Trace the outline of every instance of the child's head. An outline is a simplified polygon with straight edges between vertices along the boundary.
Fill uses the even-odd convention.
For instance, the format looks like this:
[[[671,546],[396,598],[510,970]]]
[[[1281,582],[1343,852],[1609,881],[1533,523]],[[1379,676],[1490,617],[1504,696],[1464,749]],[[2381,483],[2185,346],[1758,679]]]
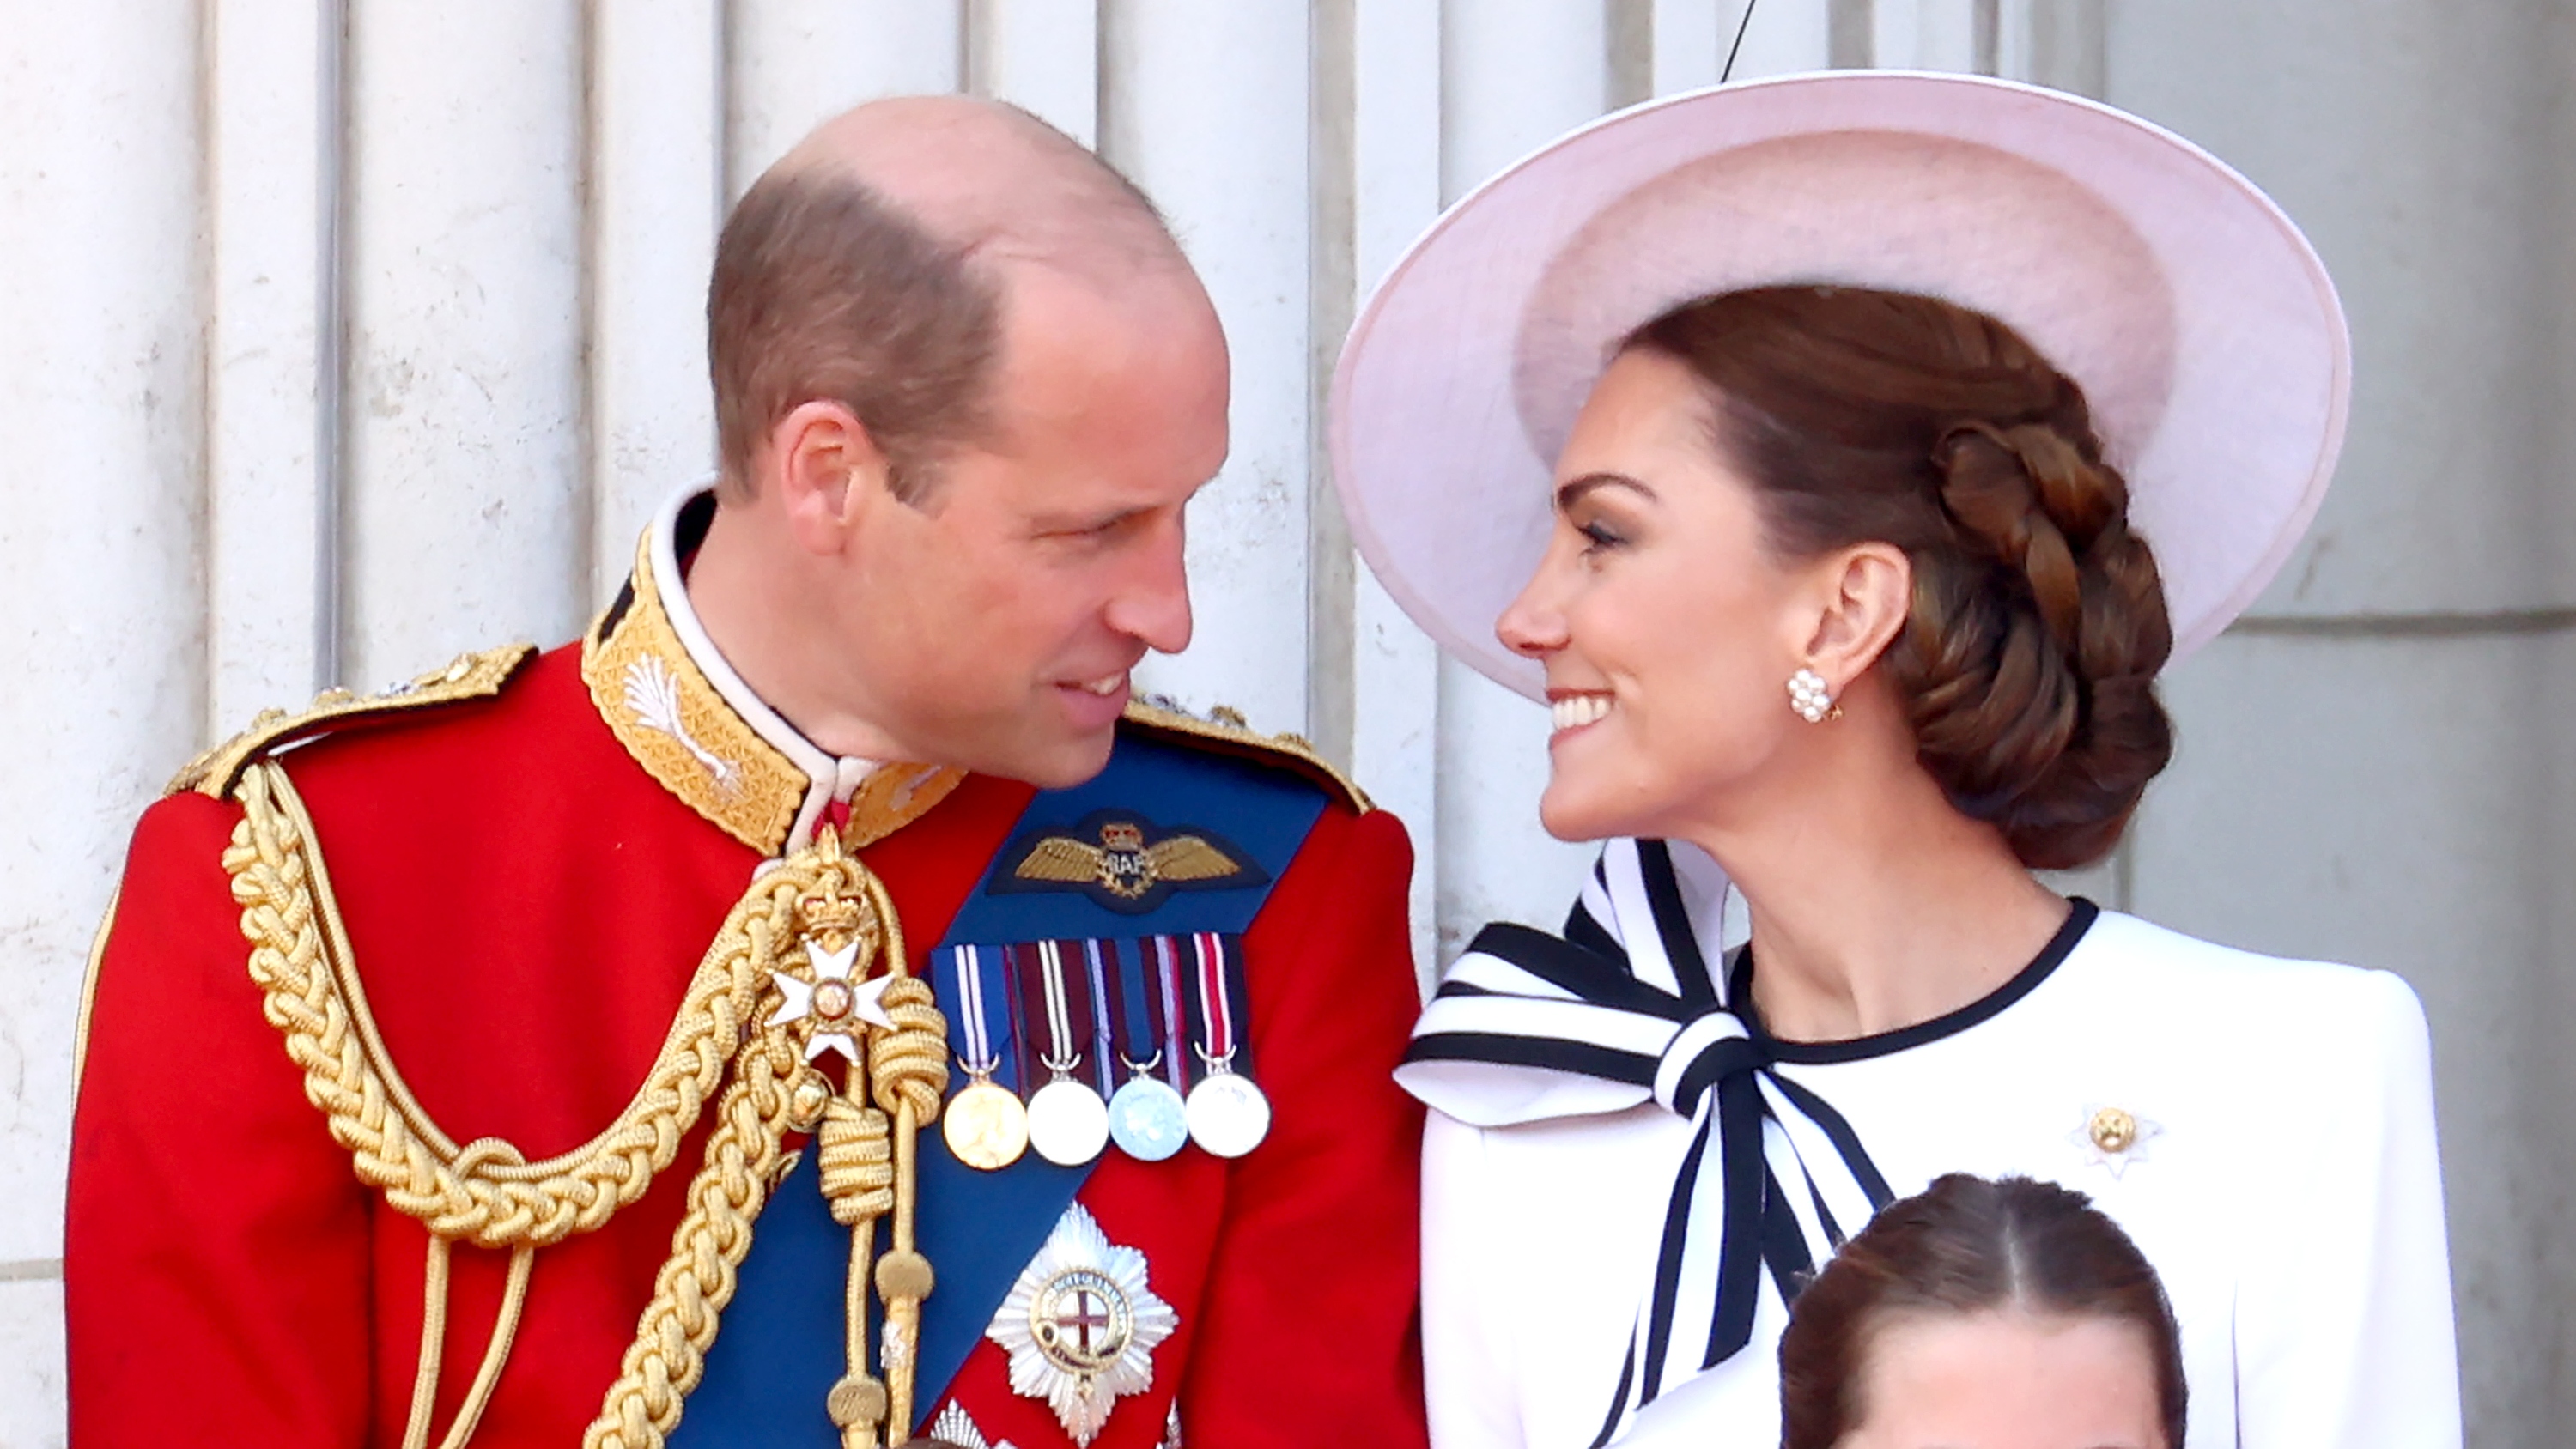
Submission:
[[[1797,1302],[1780,1346],[1785,1449],[2182,1449],[2187,1398],[2175,1321],[2156,1274],[2127,1236],[2080,1193],[2021,1177],[1994,1182],[1955,1173],[1885,1210],[1841,1250]]]

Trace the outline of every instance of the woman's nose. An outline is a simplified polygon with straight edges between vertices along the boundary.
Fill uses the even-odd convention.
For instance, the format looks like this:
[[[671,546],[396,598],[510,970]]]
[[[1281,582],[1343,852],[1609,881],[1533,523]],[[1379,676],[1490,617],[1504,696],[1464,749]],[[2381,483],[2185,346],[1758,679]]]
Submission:
[[[1553,561],[1543,561],[1538,570],[1496,621],[1496,637],[1508,648],[1525,657],[1539,660],[1566,643],[1565,618],[1548,583]]]

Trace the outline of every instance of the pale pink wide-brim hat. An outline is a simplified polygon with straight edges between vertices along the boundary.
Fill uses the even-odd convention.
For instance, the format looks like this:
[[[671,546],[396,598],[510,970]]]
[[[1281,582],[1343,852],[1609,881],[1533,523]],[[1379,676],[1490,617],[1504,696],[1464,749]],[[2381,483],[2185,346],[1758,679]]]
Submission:
[[[1845,71],[1736,84],[1646,103],[1575,131],[1502,172],[1448,210],[1393,268],[1355,325],[1336,370],[1329,417],[1336,484],[1359,550],[1394,598],[1439,643],[1505,686],[1539,697],[1541,670],[1496,641],[1494,621],[1536,568],[1551,526],[1551,468],[1588,391],[1629,331],[1691,298],[1762,285],[1820,282],[1931,294],[1988,313],[2018,330],[2086,391],[2110,460],[2130,481],[2132,523],[2156,551],[2180,657],[2223,630],[2282,567],[2322,500],[2343,435],[2349,391],[2349,339],[2333,285],[2314,250],[2280,208],[2235,170],[2175,134],[2099,103],[2016,83],[1956,75]]]

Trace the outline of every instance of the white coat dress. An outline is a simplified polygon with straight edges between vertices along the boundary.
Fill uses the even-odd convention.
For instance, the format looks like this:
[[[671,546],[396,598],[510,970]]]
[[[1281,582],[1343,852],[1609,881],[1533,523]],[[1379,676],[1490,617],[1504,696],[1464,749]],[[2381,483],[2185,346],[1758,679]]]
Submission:
[[[1776,1449],[1779,1431],[1776,1345],[1787,1314],[1781,1289],[1882,1203],[1953,1171],[2050,1179],[2085,1192],[2129,1233],[2160,1272],[2180,1323],[2189,1395],[2188,1449],[2452,1449],[2461,1442],[2452,1313],[2424,1018],[2411,989],[2388,973],[2251,955],[2080,904],[2050,950],[1983,1002],[1905,1031],[1833,1045],[1779,1044],[1724,1006],[1745,987],[1685,958],[1716,937],[1718,876],[1695,849],[1625,841],[1609,846],[1568,932],[1636,984],[1683,996],[1694,968],[1715,996],[1650,1013],[1599,1007],[1548,955],[1484,937],[1447,975],[1399,1079],[1432,1106],[1424,1159],[1424,1343],[1434,1449],[1582,1449],[1603,1439],[1636,1449]],[[1758,1083],[1772,1222],[1749,1229],[1762,1187],[1721,1181],[1726,1130],[1693,1121],[1689,1068],[1731,1053],[1741,1102]],[[1767,1272],[1734,1278],[1743,1347],[1705,1368],[1693,1360],[1729,1337],[1715,1284],[1731,1201],[1747,1254],[1760,1236]],[[1652,1397],[1640,1393],[1640,1343],[1664,1340]],[[1673,1207],[1687,1158],[1702,1172],[1685,1211]],[[1650,1304],[1659,1281],[1668,1299],[1658,1332]]]

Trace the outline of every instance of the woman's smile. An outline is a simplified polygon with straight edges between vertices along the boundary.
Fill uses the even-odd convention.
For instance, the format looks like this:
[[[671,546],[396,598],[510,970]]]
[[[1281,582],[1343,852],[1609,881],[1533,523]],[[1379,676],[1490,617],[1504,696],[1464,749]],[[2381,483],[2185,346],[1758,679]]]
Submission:
[[[1582,691],[1551,689],[1548,694],[1552,719],[1551,744],[1601,721],[1615,707],[1615,695],[1605,691]]]

